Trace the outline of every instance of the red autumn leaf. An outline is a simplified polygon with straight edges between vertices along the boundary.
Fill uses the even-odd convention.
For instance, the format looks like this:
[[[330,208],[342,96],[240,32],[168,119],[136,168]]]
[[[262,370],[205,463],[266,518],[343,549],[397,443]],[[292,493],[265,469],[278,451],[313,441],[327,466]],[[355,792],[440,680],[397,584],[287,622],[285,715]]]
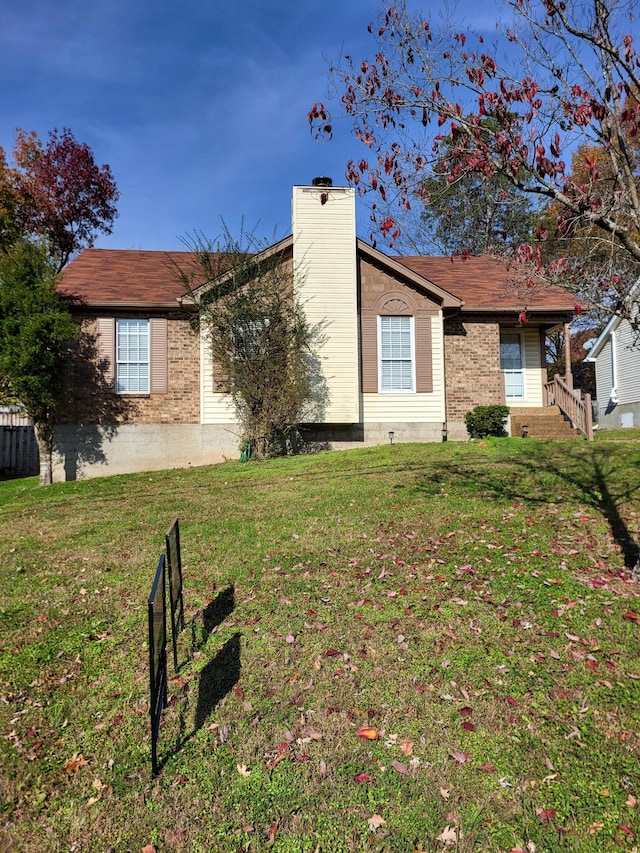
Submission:
[[[556,809],[550,808],[552,809],[546,809],[536,810],[537,815],[542,821],[547,823],[554,819],[556,815]]]
[[[623,618],[633,622],[636,624],[640,624],[640,615],[633,611],[629,610],[623,614]]]
[[[459,710],[459,714],[463,716],[471,716],[473,712],[471,707],[466,706],[460,709]]]
[[[625,824],[620,824],[616,827],[620,830],[631,836],[635,835],[634,831],[627,825]]]
[[[275,836],[279,827],[280,819],[278,818],[274,824],[270,828],[267,833],[268,838],[266,843],[268,847],[269,846],[273,845],[275,840]]]
[[[402,775],[408,775],[408,769],[406,765],[394,759],[391,764],[392,768]]]
[[[370,782],[373,783],[374,781],[370,775],[363,771],[354,776],[354,781],[358,783],[358,784],[362,784],[366,782]]]
[[[328,657],[336,656],[340,653],[334,648],[330,648],[325,651],[325,656]]]
[[[474,724],[468,721],[464,721],[462,724],[462,728],[468,731],[472,732],[476,730]]]
[[[484,763],[480,765],[478,769],[482,771],[487,773],[491,773],[495,772],[495,768],[493,764]]]
[[[505,701],[510,705],[514,707],[518,706],[518,702],[513,698],[514,697],[508,696],[506,698],[505,696]]]

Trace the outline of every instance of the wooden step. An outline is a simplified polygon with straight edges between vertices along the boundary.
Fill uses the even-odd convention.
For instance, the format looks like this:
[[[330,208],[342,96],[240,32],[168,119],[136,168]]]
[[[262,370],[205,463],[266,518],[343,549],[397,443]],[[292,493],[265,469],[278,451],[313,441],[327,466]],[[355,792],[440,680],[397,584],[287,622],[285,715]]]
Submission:
[[[557,406],[543,408],[539,407],[529,409],[521,408],[511,410],[511,436],[522,436],[526,426],[527,437],[543,439],[572,439],[581,437],[580,433],[572,427],[570,423],[562,414]]]

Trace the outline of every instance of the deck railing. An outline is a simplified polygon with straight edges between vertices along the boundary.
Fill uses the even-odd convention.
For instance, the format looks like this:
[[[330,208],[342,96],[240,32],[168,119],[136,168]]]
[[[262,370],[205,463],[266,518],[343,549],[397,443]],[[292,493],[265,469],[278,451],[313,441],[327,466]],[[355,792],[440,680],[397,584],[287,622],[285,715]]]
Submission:
[[[588,440],[593,440],[593,429],[591,395],[586,392],[583,396],[579,389],[573,389],[559,376],[555,375],[552,381],[545,384],[546,404],[550,406],[556,405],[560,410],[570,421],[573,427],[584,434]]]

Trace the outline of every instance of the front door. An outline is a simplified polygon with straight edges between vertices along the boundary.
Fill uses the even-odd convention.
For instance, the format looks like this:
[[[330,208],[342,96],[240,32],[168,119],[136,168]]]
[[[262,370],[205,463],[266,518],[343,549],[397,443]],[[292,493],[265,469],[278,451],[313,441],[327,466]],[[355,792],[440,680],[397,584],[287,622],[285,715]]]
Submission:
[[[507,400],[520,400],[524,398],[525,394],[524,371],[524,363],[522,345],[522,335],[518,332],[502,332],[500,336],[500,365],[504,376],[505,386],[505,396]]]

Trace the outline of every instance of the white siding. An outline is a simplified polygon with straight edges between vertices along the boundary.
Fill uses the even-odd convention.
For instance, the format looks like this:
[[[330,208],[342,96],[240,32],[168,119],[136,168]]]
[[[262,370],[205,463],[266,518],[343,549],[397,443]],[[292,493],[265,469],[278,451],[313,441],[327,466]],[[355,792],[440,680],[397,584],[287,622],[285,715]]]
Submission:
[[[617,398],[620,404],[632,403],[640,401],[640,342],[637,341],[631,325],[627,320],[623,320],[615,333],[617,346],[617,374],[616,378]]]
[[[203,328],[200,336],[201,358],[201,391],[200,395],[201,403],[201,424],[235,424],[236,420],[234,410],[228,394],[213,393],[213,372],[211,355],[208,343],[208,336]]]
[[[604,344],[596,359],[596,364],[595,368],[596,376],[596,383],[598,407],[601,412],[607,409],[613,384],[613,373],[612,340],[610,336]]]
[[[311,326],[321,326],[323,341],[316,349],[327,392],[327,401],[320,421],[326,423],[355,423],[360,421],[358,329],[356,279],[355,191],[351,188],[327,187],[294,187],[292,209],[294,273],[299,294]]]
[[[543,405],[543,385],[546,380],[546,369],[542,364],[540,334],[538,329],[524,329],[525,376],[526,400],[521,403],[526,406],[539,407]]]
[[[365,423],[394,423],[400,421],[416,423],[442,423],[445,419],[444,366],[443,324],[442,318],[440,314],[431,317],[432,342],[432,359],[433,393],[402,393],[366,394],[362,395],[363,419]]]

